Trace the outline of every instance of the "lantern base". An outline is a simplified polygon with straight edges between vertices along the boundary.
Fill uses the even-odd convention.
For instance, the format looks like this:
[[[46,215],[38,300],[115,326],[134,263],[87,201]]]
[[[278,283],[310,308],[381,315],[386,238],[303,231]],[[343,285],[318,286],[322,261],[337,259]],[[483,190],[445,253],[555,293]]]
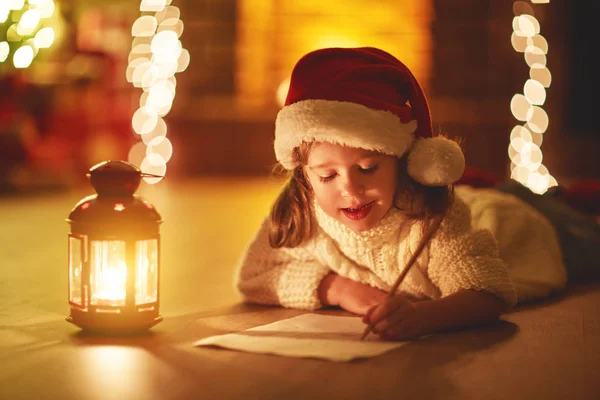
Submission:
[[[104,334],[130,334],[141,333],[146,331],[163,320],[163,317],[159,315],[150,316],[146,315],[120,315],[116,316],[112,315],[89,315],[89,313],[83,312],[78,310],[72,309],[71,314],[65,319],[69,322],[79,327],[86,332]]]

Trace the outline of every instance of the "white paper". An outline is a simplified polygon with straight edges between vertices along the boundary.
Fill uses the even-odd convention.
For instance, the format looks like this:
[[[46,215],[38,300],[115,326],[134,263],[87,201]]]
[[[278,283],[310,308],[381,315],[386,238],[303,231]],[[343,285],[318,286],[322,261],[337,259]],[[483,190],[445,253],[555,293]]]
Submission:
[[[271,354],[292,357],[316,358],[334,361],[348,361],[359,358],[367,358],[377,356],[406,344],[408,342],[386,342],[371,334],[363,341],[359,341],[366,325],[357,317],[344,317],[313,314],[309,313],[292,318],[253,328],[241,332],[209,337],[195,342],[195,346],[216,346],[229,349],[248,352]]]

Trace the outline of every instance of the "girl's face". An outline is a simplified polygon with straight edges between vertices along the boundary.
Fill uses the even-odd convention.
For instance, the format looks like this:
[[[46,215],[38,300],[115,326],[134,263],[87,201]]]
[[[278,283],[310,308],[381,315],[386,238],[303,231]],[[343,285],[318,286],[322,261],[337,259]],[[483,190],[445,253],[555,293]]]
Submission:
[[[317,202],[326,214],[339,221],[355,232],[370,230],[387,212],[392,207],[397,187],[397,158],[373,151],[321,142],[313,146],[308,156],[307,164],[304,168],[305,173],[312,187]]]

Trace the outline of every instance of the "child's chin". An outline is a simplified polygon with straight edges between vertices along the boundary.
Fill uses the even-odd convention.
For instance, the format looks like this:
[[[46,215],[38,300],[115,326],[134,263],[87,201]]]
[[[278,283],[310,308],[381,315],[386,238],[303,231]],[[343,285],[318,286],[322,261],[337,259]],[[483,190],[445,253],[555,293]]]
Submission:
[[[348,228],[356,233],[359,233],[370,230],[373,226],[370,222],[365,219],[366,220],[354,221],[349,221],[347,220],[342,222],[348,227]]]

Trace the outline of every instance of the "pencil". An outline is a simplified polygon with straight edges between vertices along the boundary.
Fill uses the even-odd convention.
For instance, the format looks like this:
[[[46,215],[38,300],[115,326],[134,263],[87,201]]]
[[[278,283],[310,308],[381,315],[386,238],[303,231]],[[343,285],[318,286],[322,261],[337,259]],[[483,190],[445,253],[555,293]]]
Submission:
[[[438,217],[434,222],[428,229],[415,251],[411,256],[406,266],[400,274],[396,280],[388,293],[387,297],[389,298],[394,296],[398,288],[409,271],[430,239],[437,230],[442,221],[443,217]],[[361,341],[365,339],[372,330],[373,327],[371,325],[367,325],[360,339]]]

